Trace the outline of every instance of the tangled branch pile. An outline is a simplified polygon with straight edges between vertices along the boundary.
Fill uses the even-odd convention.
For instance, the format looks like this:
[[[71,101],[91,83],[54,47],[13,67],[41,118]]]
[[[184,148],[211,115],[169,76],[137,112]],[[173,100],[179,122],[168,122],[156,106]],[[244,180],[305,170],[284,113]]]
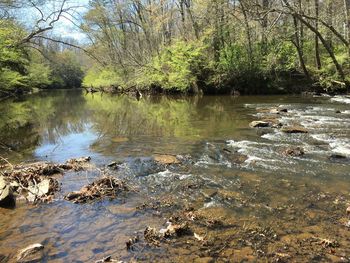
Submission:
[[[1,181],[0,188],[0,205],[3,206],[14,205],[17,196],[33,203],[42,202],[47,202],[52,200],[54,195],[60,188],[58,180],[53,176],[57,175],[61,175],[66,171],[74,170],[75,171],[83,170],[91,166],[87,163],[91,160],[87,157],[69,160],[63,164],[59,164],[44,162],[37,162],[33,163],[16,165],[16,166],[8,165],[9,169],[2,171],[0,177]]]
[[[65,199],[74,203],[84,203],[95,200],[100,199],[107,197],[112,198],[116,198],[118,194],[124,191],[128,191],[129,190],[125,183],[116,179],[112,177],[105,177],[91,183],[91,184],[85,186],[78,191],[73,192],[69,193],[65,196]]]

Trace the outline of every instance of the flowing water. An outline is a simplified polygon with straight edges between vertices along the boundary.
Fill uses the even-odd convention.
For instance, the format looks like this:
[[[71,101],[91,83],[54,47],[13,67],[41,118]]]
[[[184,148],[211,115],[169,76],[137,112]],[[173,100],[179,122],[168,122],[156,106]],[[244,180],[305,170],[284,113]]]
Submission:
[[[350,224],[345,211],[350,203],[350,97],[332,97],[269,96],[251,97],[150,97],[139,100],[126,96],[91,95],[80,91],[56,91],[36,94],[17,101],[1,101],[0,106],[0,155],[15,163],[39,160],[61,162],[73,157],[92,156],[92,162],[102,169],[113,160],[120,163],[119,168],[108,173],[127,182],[135,190],[114,200],[106,200],[84,204],[73,204],[62,199],[65,193],[79,189],[99,176],[98,172],[67,173],[59,179],[62,186],[53,203],[35,205],[20,203],[13,209],[0,209],[0,262],[10,260],[19,249],[38,242],[45,246],[41,262],[93,262],[110,255],[115,259],[126,261],[169,262],[240,262],[255,261],[284,262],[319,261],[350,262]],[[191,234],[163,240],[159,246],[152,246],[143,240],[143,231],[149,226],[158,229],[166,228],[168,219],[192,213]],[[249,123],[260,118],[276,118],[285,126],[298,124],[310,131],[305,134],[286,134],[275,128],[250,129]],[[182,165],[156,166],[151,159],[156,154],[178,155]],[[306,155],[295,157],[282,154],[284,150],[293,146],[303,147]],[[289,112],[276,115],[265,110],[276,106],[285,107]],[[126,241],[138,235],[140,240],[131,250],[126,250]]]

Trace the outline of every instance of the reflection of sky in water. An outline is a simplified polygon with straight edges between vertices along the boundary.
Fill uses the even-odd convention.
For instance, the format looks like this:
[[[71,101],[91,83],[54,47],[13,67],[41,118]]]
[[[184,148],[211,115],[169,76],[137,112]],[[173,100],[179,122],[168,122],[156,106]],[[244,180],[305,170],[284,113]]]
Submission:
[[[89,156],[96,155],[90,149],[90,145],[98,138],[97,134],[93,133],[90,127],[86,126],[83,132],[77,133],[73,133],[60,137],[55,144],[45,142],[36,149],[34,154],[37,158],[42,159],[58,162],[62,162],[68,159],[73,158],[84,156]]]

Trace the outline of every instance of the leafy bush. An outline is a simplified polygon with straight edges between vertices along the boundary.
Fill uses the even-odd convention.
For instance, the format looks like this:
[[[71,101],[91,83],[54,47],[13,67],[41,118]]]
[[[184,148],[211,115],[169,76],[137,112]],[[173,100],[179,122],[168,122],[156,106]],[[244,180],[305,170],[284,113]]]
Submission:
[[[163,50],[159,56],[153,58],[152,61],[141,70],[136,85],[146,87],[157,86],[167,90],[186,91],[194,85],[196,85],[198,78],[202,73],[206,60],[204,50],[205,52],[205,46],[199,41],[188,42],[178,41],[177,42]]]

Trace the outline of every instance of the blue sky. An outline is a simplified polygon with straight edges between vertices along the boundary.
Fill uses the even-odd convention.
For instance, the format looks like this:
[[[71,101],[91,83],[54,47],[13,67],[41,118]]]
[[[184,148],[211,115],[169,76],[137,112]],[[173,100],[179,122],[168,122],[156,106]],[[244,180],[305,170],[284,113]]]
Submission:
[[[71,19],[78,24],[80,24],[79,20],[84,14],[87,10],[89,0],[67,0],[64,8],[80,6],[78,8],[74,8],[74,17],[61,17],[60,21],[56,22],[55,25],[54,30],[52,30],[52,34],[66,38],[72,38],[80,42],[86,41],[86,36],[74,25],[68,20]],[[34,8],[29,8],[17,14],[21,19],[23,24],[29,27],[40,17],[39,11]],[[57,10],[61,7],[62,0],[47,0],[43,9],[44,16],[50,14],[53,10]]]

